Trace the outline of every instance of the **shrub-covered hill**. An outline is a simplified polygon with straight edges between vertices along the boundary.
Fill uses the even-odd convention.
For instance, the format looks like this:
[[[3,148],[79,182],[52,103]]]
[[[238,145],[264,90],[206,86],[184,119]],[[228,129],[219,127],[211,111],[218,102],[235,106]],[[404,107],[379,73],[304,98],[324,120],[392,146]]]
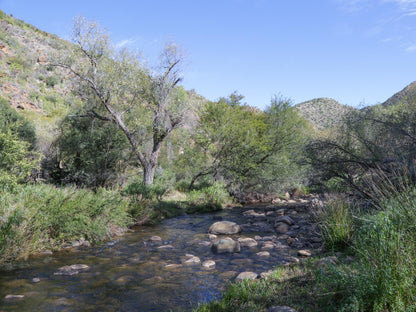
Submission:
[[[407,104],[415,103],[416,101],[416,81],[414,81],[407,86],[402,90],[396,93],[381,104],[384,107],[388,107],[395,106],[399,104]]]
[[[295,107],[301,116],[308,120],[316,130],[322,131],[333,128],[349,113],[355,110],[353,107],[341,104],[335,100],[328,98],[318,98],[297,104]]]

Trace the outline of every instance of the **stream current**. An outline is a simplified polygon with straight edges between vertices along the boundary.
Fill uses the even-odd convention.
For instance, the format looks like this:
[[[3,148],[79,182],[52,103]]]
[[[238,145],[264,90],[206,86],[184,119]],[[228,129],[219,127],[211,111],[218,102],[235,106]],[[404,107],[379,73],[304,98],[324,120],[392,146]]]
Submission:
[[[249,208],[234,208],[211,214],[187,215],[165,220],[160,225],[138,227],[121,238],[111,241],[99,246],[66,250],[43,256],[31,258],[27,261],[16,264],[13,270],[0,271],[0,312],[11,311],[23,312],[28,311],[190,311],[199,304],[219,297],[228,283],[232,282],[239,273],[249,271],[259,274],[274,268],[295,254],[295,250],[285,248],[269,250],[270,256],[265,258],[256,254],[262,251],[260,243],[257,247],[241,247],[241,253],[216,254],[212,253],[207,232],[211,224],[219,220],[233,221],[239,224],[246,222],[241,212]],[[83,264],[88,265],[89,269],[76,275],[68,276],[54,274],[61,266]],[[216,264],[214,269],[206,269],[199,264],[193,265],[183,265],[185,260],[191,255],[199,257],[201,261],[213,260]],[[236,240],[240,237],[266,237],[276,234],[272,232],[252,232],[244,231],[237,235],[228,235]],[[162,237],[162,242],[155,242],[150,239],[154,236]],[[19,295],[24,297],[11,298],[6,299],[6,295]]]

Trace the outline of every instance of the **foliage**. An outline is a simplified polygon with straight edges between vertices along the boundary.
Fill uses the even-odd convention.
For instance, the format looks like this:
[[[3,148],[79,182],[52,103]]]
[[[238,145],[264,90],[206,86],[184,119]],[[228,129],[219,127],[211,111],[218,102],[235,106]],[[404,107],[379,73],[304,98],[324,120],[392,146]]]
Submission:
[[[317,208],[314,212],[314,217],[318,224],[325,242],[325,246],[329,249],[342,250],[350,246],[353,240],[354,231],[355,226],[352,213],[354,209],[352,203],[347,202],[344,198],[336,196],[336,197],[329,199],[322,208]]]
[[[83,112],[78,110],[71,113],[60,122],[60,134],[53,145],[56,155],[54,172],[52,174],[55,181],[59,183],[69,184],[73,183],[80,186],[96,187],[103,186],[110,186],[114,184],[118,181],[117,177],[125,168],[129,162],[129,158],[130,154],[127,140],[117,129],[115,125],[98,120],[89,118],[83,115]]]
[[[58,82],[57,78],[53,76],[47,76],[45,82],[47,87],[53,88]]]
[[[287,165],[289,159],[288,155],[294,155],[302,144],[303,132],[303,123],[291,106],[289,100],[274,98],[270,106],[263,112],[248,106],[238,105],[234,102],[243,98],[238,97],[233,100],[222,99],[218,102],[209,102],[205,105],[200,113],[200,122],[195,131],[194,144],[185,149],[183,157],[179,161],[183,163],[192,163],[193,176],[190,187],[199,179],[209,176],[214,180],[223,180],[229,190],[236,194],[248,189],[262,188],[282,177],[267,175],[268,170],[283,173],[282,164]]]
[[[358,234],[354,244],[355,252],[360,258],[356,281],[356,287],[363,291],[356,295],[373,311],[414,311],[416,307],[414,301],[416,293],[414,286],[414,278],[416,271],[415,259],[416,255],[416,232],[415,228],[416,216],[416,193],[414,189],[410,189],[399,194],[395,194],[389,198],[380,198],[382,210],[371,216],[363,216],[361,220]]]
[[[367,198],[371,196],[371,185],[366,182],[380,175],[400,185],[404,181],[408,181],[412,184],[416,184],[416,172],[415,163],[416,159],[415,140],[416,129],[415,125],[416,115],[416,106],[414,102],[407,102],[391,107],[378,107],[370,108],[351,114],[345,121],[341,130],[332,138],[316,140],[308,146],[308,155],[312,165],[319,174],[317,180],[327,181],[334,178],[342,179],[347,186],[356,193]]]
[[[2,205],[0,209],[1,214],[0,225],[0,261],[10,261],[27,256],[31,253],[45,249],[57,249],[67,242],[82,238],[96,243],[108,238],[110,234],[109,229],[111,225],[126,227],[130,221],[127,213],[128,201],[121,198],[117,192],[100,189],[96,193],[86,190],[78,190],[74,188],[58,188],[48,185],[28,185],[19,187],[19,192],[1,192],[0,199]]]
[[[17,184],[27,181],[33,169],[38,168],[39,156],[31,151],[36,143],[36,136],[33,124],[32,124],[10,107],[6,99],[0,98],[0,188],[7,188],[11,189],[15,188]]]
[[[199,189],[192,190],[187,194],[186,203],[188,207],[187,212],[202,211],[209,211],[218,210],[222,208],[227,204],[232,202],[232,199],[226,189],[224,184],[217,181],[213,185],[209,186],[203,186]]]
[[[159,70],[154,74],[141,63],[138,55],[125,49],[120,51],[112,47],[107,33],[96,24],[87,21],[83,18],[78,18],[75,23],[73,40],[75,44],[70,54],[56,57],[55,64],[68,70],[74,75],[76,90],[85,101],[85,105],[90,117],[114,123],[128,140],[132,153],[141,165],[143,172],[143,184],[152,184],[162,144],[172,131],[182,124],[187,103],[183,101],[180,90],[176,87],[181,80],[180,73],[181,53],[177,46],[168,44],[162,53]]]
[[[9,132],[0,132],[0,189],[14,189],[18,183],[22,183],[28,180],[33,169],[36,169],[38,165],[39,159],[34,159],[30,158],[27,143],[18,139],[17,136],[8,131]]]
[[[36,134],[34,125],[29,121],[22,116],[17,113],[16,110],[11,107],[8,102],[5,98],[0,97],[0,131],[5,132],[9,131],[17,135],[20,140],[26,141],[29,145],[29,149],[34,148],[36,141]]]

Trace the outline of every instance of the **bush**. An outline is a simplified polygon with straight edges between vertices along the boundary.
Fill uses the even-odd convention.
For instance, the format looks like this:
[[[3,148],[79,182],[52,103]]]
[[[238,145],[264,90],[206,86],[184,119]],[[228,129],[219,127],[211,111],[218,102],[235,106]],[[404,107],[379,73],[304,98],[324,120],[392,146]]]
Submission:
[[[226,189],[225,185],[220,182],[216,182],[211,186],[202,187],[202,188],[198,190],[192,190],[187,194],[187,198],[188,212],[203,211],[219,210],[226,204],[232,202],[232,200]]]
[[[414,300],[416,293],[415,283],[416,269],[416,192],[413,188],[384,200],[380,206],[384,209],[372,216],[367,216],[362,219],[354,248],[361,261],[357,274],[357,289],[365,290],[359,296],[372,311],[415,311],[416,307]]]
[[[102,241],[110,237],[109,226],[114,225],[126,227],[131,221],[127,213],[128,201],[124,199],[116,192],[100,189],[96,193],[86,190],[78,190],[73,187],[69,188],[59,189],[49,185],[28,185],[20,187],[19,192],[3,192],[0,196],[0,213],[1,217],[0,222],[0,263],[24,257],[34,252],[44,249],[57,249],[67,242],[82,238],[94,243]]]
[[[39,157],[30,158],[28,147],[28,143],[23,141],[19,140],[17,136],[13,134],[9,131],[5,132],[0,132],[0,189],[14,190],[18,184],[27,181],[33,169],[37,169],[39,164]]]
[[[36,136],[35,127],[32,122],[29,121],[22,116],[17,113],[15,109],[11,108],[8,102],[5,98],[0,97],[0,131],[5,132],[9,131],[12,133],[17,135],[19,139],[27,142],[30,144],[29,149],[33,149],[35,145],[36,141]]]
[[[53,76],[48,76],[45,81],[47,87],[53,88],[58,82],[57,78]]]
[[[352,214],[353,209],[353,204],[347,202],[344,198],[334,197],[327,202],[322,208],[318,208],[314,213],[314,217],[318,224],[324,239],[326,247],[329,249],[334,249],[341,250],[351,245],[353,238],[355,226]]]

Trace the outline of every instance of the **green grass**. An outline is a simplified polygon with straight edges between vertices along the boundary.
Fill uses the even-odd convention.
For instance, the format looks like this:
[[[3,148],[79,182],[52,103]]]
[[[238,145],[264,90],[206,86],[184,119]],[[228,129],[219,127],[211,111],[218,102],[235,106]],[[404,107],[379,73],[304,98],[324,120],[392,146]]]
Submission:
[[[0,263],[9,262],[16,259],[25,258],[32,253],[46,249],[55,250],[61,248],[64,244],[73,240],[83,238],[93,243],[98,243],[110,237],[109,226],[114,225],[125,227],[132,221],[127,213],[128,205],[128,200],[122,198],[117,192],[101,189],[96,192],[71,187],[65,188],[58,188],[48,185],[26,185],[13,192],[3,192],[0,196],[1,205],[0,210]]]
[[[353,216],[354,205],[341,198],[334,197],[327,201],[327,203],[321,208],[314,211],[314,217],[318,224],[324,239],[327,248],[330,249],[342,250],[351,245],[355,228]]]

